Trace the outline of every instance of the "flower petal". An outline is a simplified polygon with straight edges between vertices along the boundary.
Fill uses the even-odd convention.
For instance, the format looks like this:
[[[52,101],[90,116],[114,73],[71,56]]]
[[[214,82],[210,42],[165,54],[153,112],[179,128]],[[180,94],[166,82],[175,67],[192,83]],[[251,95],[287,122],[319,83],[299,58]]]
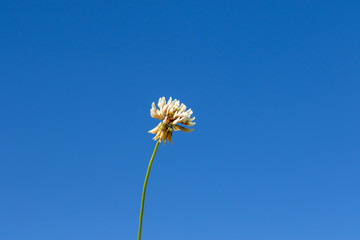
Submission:
[[[149,131],[147,132],[154,134],[158,133],[159,131],[159,130],[161,123],[159,123],[156,127]]]
[[[194,129],[190,129],[183,127],[179,125],[175,125],[173,126],[175,131],[181,130],[185,132],[190,132],[194,131]]]

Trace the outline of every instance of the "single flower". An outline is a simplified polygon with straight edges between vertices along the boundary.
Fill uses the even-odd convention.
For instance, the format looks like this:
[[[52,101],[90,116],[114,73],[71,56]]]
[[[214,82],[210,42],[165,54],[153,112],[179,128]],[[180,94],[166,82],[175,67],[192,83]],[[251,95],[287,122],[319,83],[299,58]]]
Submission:
[[[191,116],[194,112],[190,109],[186,110],[186,106],[178,100],[172,100],[171,96],[166,104],[165,97],[161,97],[158,102],[158,109],[153,101],[150,113],[151,117],[155,118],[161,121],[155,128],[148,132],[157,135],[152,139],[161,141],[165,144],[166,140],[172,143],[171,139],[173,130],[177,131],[181,130],[185,132],[190,132],[194,130],[187,128],[177,124],[181,124],[187,126],[194,126],[195,122],[192,121],[196,118]]]

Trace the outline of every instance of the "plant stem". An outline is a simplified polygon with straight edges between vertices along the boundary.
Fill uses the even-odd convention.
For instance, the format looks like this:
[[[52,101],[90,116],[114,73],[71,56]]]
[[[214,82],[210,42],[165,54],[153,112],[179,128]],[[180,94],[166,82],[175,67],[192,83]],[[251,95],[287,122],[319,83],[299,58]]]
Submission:
[[[142,239],[141,238],[141,234],[142,224],[143,213],[145,198],[146,189],[149,176],[153,160],[156,154],[160,141],[157,141],[156,145],[155,146],[154,150],[149,163],[145,179],[143,188],[142,197],[140,213],[139,226],[138,236],[138,240]]]

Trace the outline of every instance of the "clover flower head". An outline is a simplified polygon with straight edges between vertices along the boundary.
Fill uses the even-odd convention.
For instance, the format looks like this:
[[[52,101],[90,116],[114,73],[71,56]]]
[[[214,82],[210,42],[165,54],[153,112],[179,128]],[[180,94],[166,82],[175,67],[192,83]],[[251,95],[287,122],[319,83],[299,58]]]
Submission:
[[[172,143],[171,139],[173,130],[177,131],[181,130],[185,132],[190,132],[194,130],[192,129],[186,128],[177,124],[181,124],[187,126],[194,126],[195,122],[192,121],[196,118],[191,116],[194,112],[190,109],[186,110],[186,106],[178,100],[174,100],[170,97],[166,103],[165,97],[161,97],[158,102],[158,109],[153,101],[152,105],[152,109],[151,107],[150,112],[151,117],[155,118],[161,121],[155,128],[148,132],[157,135],[152,139],[161,141],[165,144],[166,140]]]

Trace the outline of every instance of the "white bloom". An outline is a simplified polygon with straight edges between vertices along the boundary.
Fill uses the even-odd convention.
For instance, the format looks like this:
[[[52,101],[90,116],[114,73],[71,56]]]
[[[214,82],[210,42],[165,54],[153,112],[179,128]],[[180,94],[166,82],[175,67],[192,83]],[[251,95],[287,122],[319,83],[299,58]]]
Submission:
[[[165,144],[166,140],[172,143],[171,139],[173,130],[177,131],[181,130],[185,132],[190,132],[194,129],[188,129],[177,124],[182,124],[186,126],[192,126],[196,123],[192,121],[196,118],[191,116],[193,113],[191,109],[186,110],[186,106],[182,103],[182,104],[176,99],[172,101],[171,96],[166,104],[165,97],[161,97],[158,102],[158,108],[156,108],[154,101],[151,108],[150,113],[152,117],[162,121],[153,129],[148,132],[151,133],[156,134],[153,139],[155,140],[159,139],[161,141]]]

